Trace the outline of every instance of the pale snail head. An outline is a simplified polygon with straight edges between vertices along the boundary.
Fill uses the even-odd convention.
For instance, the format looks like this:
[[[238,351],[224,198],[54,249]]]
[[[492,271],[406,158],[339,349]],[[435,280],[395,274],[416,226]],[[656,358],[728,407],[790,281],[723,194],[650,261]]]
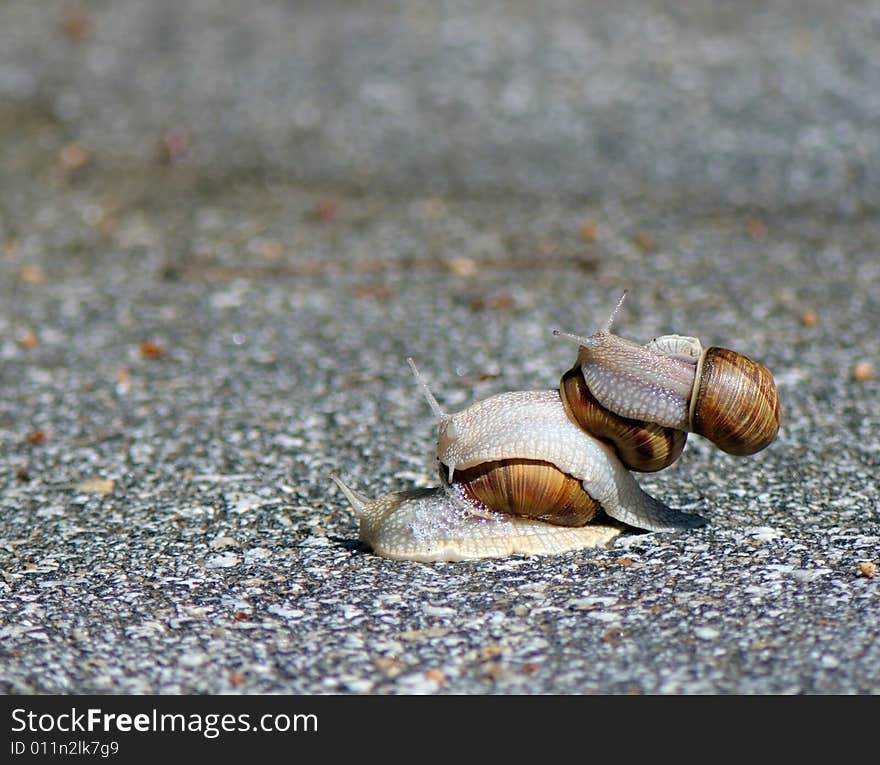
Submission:
[[[675,335],[659,336],[644,346],[611,334],[610,328],[626,297],[625,291],[604,328],[588,337],[554,331],[556,335],[572,340],[579,345],[577,363],[563,378],[561,387],[567,405],[581,425],[597,433],[593,420],[591,397],[603,408],[637,423],[656,423],[660,430],[649,434],[656,449],[652,454],[653,464],[664,467],[677,457],[685,443],[673,435],[687,431],[703,435],[724,451],[734,455],[751,455],[768,446],[775,438],[780,426],[781,408],[773,376],[766,367],[735,351],[717,347],[704,348],[696,338]],[[631,469],[647,469],[636,464],[628,463]],[[617,446],[624,462],[623,447]]]

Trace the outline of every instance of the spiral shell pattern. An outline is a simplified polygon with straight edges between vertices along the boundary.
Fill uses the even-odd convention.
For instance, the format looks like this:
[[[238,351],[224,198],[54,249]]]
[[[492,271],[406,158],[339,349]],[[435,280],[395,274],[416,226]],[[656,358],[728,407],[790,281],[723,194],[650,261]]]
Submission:
[[[481,464],[472,468],[458,471],[455,476],[456,483],[463,487],[467,496],[496,512],[532,519],[563,526],[582,526],[594,518],[600,510],[599,503],[586,492],[578,479],[566,474],[549,463],[537,460],[515,459],[506,459]]]
[[[697,387],[691,401],[691,429],[710,440],[727,453],[741,456],[754,454],[769,445],[777,435],[781,420],[781,408],[773,376],[767,368],[743,355],[725,348],[709,347],[704,353],[697,370]]]

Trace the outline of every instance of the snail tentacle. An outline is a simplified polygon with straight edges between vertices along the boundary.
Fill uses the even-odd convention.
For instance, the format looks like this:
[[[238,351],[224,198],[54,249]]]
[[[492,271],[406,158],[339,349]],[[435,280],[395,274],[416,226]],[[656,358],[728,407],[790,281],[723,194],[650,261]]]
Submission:
[[[331,473],[329,477],[331,478],[346,498],[352,508],[359,519],[363,519],[365,515],[367,507],[372,500],[364,494],[353,489],[343,482],[336,473]]]

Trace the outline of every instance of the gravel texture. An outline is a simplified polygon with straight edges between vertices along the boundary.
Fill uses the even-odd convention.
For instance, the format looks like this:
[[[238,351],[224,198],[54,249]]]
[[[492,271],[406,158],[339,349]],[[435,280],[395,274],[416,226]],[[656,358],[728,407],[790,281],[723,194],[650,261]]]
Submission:
[[[10,1],[0,7],[0,687],[3,693],[880,694],[880,489],[880,216],[880,3],[544,3],[291,3],[53,2]],[[670,505],[704,515],[710,525],[680,535],[625,533],[611,547],[549,557],[427,564],[380,560],[357,543],[357,525],[329,473],[370,494],[432,484],[433,419],[403,360],[412,354],[441,402],[450,411],[498,391],[554,387],[574,356],[552,329],[589,333],[599,327],[625,287],[631,292],[615,330],[636,341],[675,331],[748,353],[774,371],[784,408],[778,441],[753,458],[731,458],[694,436],[675,467],[638,480]]]

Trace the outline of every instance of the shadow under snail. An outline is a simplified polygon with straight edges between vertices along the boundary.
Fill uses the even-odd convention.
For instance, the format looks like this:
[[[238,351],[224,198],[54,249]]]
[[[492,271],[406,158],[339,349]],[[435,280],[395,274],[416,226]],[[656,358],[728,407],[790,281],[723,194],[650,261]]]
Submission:
[[[666,366],[685,369],[672,376],[685,378],[690,371],[692,386],[699,360],[691,360],[699,343],[688,337],[680,349],[676,336],[661,337],[644,347],[609,335],[610,326],[624,298],[620,301],[603,330],[588,338],[576,338],[582,346],[576,366],[564,375],[559,390],[506,392],[477,402],[458,413],[444,413],[410,358],[408,362],[438,422],[437,462],[441,483],[440,487],[394,492],[373,500],[347,486],[334,474],[333,478],[359,517],[359,539],[382,557],[423,561],[454,560],[557,553],[608,544],[626,525],[650,531],[670,532],[703,526],[705,519],[672,508],[644,492],[628,470],[658,470],[674,461],[684,447],[690,420],[666,417]],[[608,363],[610,383],[600,387],[602,404],[587,375]],[[625,390],[636,406],[623,407],[614,390],[614,375],[626,380]],[[607,359],[586,357],[595,338],[614,350]],[[650,361],[647,371],[637,365],[644,356]],[[606,398],[624,411],[616,414]],[[656,390],[661,404],[651,401]],[[648,422],[659,415],[660,422]]]

